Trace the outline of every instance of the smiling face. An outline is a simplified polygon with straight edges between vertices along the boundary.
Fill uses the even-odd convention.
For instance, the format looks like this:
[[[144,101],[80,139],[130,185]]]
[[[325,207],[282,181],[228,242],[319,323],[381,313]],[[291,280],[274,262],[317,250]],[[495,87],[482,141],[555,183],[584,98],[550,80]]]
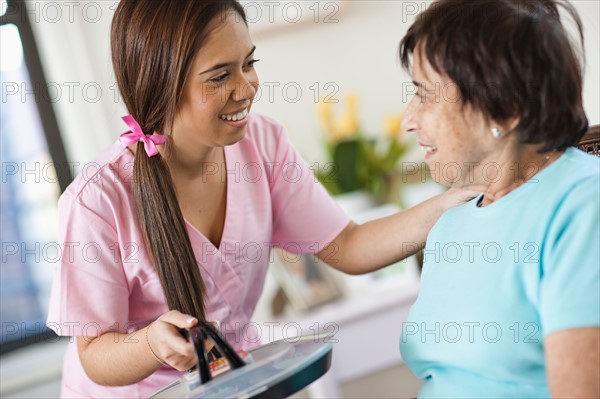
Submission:
[[[177,148],[220,147],[233,144],[244,138],[248,116],[258,85],[258,79],[254,66],[254,46],[249,35],[248,29],[241,17],[230,11],[225,19],[217,18],[211,23],[215,25],[195,57],[189,71],[171,133],[173,142]]]
[[[487,163],[498,161],[505,146],[492,137],[490,130],[493,125],[487,123],[482,113],[467,105],[463,106],[458,86],[447,77],[436,72],[421,53],[421,47],[417,47],[414,52],[413,69],[413,80],[418,90],[405,112],[402,125],[404,131],[416,133],[419,144],[425,153],[425,161],[432,171],[432,176],[438,183],[460,186],[481,183],[484,169]]]

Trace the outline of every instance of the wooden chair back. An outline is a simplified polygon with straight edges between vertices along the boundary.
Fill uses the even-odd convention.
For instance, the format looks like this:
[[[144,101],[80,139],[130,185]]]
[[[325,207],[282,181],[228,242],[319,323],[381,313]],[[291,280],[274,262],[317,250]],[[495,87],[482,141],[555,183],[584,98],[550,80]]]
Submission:
[[[600,157],[600,125],[594,125],[590,126],[588,130],[581,140],[577,146],[581,150],[596,156]]]

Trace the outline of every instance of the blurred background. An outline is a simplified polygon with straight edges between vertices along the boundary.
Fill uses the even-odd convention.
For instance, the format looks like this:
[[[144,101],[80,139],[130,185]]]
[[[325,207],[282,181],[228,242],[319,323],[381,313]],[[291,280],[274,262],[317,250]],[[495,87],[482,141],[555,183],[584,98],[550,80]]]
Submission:
[[[2,101],[0,107],[2,173],[1,192],[1,312],[0,397],[57,397],[65,341],[50,334],[44,326],[52,270],[66,249],[58,243],[56,201],[76,173],[94,173],[93,158],[127,129],[119,118],[127,113],[119,98],[110,60],[109,27],[117,1],[2,1],[0,15]],[[417,14],[427,8],[431,1],[304,0],[300,1],[243,1],[255,46],[261,88],[252,110],[275,118],[286,126],[292,141],[317,173],[332,161],[342,164],[352,159],[352,146],[341,150],[350,158],[337,158],[339,144],[365,139],[375,155],[363,168],[371,178],[367,182],[359,176],[347,176],[346,186],[326,186],[357,221],[365,221],[416,203],[442,190],[422,177],[410,182],[402,177],[402,166],[420,164],[420,156],[415,150],[412,137],[406,137],[398,130],[402,112],[414,92],[409,75],[400,68],[397,52],[399,41]],[[304,329],[325,330],[334,324],[339,340],[330,374],[299,396],[326,397],[414,397],[419,383],[402,364],[397,346],[401,323],[418,290],[418,261],[411,259],[375,276],[350,277],[333,274],[325,278],[328,295],[299,299],[284,272],[270,274],[254,319],[258,329],[270,322],[278,323],[272,335],[260,337],[262,343],[285,335],[284,326],[294,323]],[[586,64],[584,102],[590,125],[600,123],[600,2],[596,0],[572,0],[584,23]],[[367,333],[372,337],[365,348],[356,348],[356,340],[363,340]]]

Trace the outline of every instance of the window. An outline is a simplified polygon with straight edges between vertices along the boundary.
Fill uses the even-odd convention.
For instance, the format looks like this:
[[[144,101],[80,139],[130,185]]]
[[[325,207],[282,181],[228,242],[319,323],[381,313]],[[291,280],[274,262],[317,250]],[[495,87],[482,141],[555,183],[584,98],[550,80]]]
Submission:
[[[28,18],[24,8],[25,2],[9,0],[2,2],[0,12],[0,66],[1,82],[0,125],[0,146],[1,168],[0,197],[1,212],[0,221],[1,261],[0,274],[0,340],[2,353],[33,342],[38,342],[53,336],[45,326],[50,286],[54,268],[61,255],[61,245],[58,241],[58,228],[57,203],[58,197],[72,179],[50,99],[46,82]]]

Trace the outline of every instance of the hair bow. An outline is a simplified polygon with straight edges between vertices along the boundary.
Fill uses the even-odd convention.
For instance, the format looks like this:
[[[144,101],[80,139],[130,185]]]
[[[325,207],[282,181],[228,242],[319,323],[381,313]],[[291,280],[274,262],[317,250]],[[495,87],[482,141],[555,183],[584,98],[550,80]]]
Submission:
[[[158,154],[158,150],[156,146],[165,143],[167,140],[167,136],[156,134],[148,135],[144,134],[138,122],[134,119],[132,115],[122,116],[122,119],[131,130],[131,132],[125,133],[120,136],[120,140],[123,145],[127,147],[137,142],[143,142],[146,153],[150,157],[154,156]]]

